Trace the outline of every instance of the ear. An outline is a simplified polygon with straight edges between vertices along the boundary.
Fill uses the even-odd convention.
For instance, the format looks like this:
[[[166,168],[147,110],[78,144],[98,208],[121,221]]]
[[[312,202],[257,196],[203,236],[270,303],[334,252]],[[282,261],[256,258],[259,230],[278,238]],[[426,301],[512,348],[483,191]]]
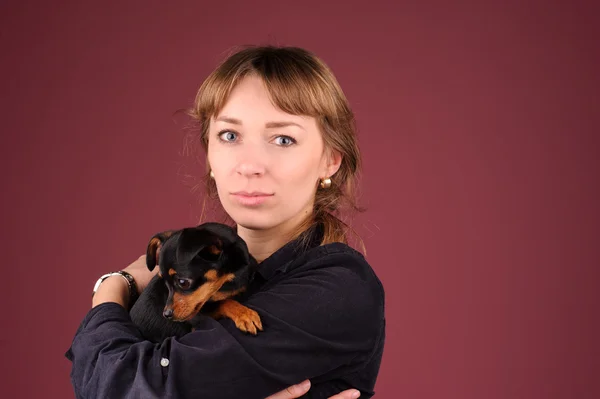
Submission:
[[[174,230],[168,230],[155,234],[150,240],[147,248],[146,257],[146,263],[149,270],[153,271],[155,267],[158,263],[158,254],[160,249],[166,240],[173,234]]]
[[[326,156],[326,164],[325,164],[323,177],[330,177],[334,175],[339,169],[341,165],[342,159],[343,158],[340,152],[334,149],[328,149]]]
[[[210,261],[214,261],[218,260],[223,250],[223,242],[217,237],[213,236],[209,238],[209,242],[199,253],[200,256],[206,260]]]
[[[219,237],[208,229],[200,227],[183,229],[179,238],[176,257],[178,262],[183,263],[189,263],[192,259],[198,255],[208,261],[214,261],[218,259],[223,249],[223,242]]]

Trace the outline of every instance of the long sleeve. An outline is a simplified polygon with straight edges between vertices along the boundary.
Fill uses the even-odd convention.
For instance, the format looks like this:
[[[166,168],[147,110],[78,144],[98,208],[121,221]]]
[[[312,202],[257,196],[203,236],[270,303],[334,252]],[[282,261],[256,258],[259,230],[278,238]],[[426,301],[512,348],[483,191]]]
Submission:
[[[383,295],[381,287],[364,260],[344,252],[333,252],[296,268],[274,283],[249,297],[243,304],[259,312],[265,330],[254,336],[239,331],[230,319],[214,320],[206,316],[195,331],[180,338],[170,338],[158,345],[144,340],[125,309],[115,303],[106,303],[91,309],[81,324],[67,354],[72,363],[71,379],[77,398],[231,398],[260,399],[309,377],[317,387],[321,382],[324,390],[328,389],[324,382],[359,372],[375,353],[383,332]],[[370,396],[372,387],[357,387]],[[310,396],[319,397],[314,390]]]

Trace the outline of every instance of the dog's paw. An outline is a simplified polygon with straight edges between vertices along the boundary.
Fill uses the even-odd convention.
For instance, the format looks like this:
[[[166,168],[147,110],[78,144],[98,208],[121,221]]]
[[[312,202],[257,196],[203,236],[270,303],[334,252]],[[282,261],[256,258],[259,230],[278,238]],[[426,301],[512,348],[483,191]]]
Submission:
[[[260,317],[257,312],[251,309],[244,307],[240,307],[236,315],[233,320],[237,328],[241,331],[256,335],[258,331],[263,331],[262,323]]]

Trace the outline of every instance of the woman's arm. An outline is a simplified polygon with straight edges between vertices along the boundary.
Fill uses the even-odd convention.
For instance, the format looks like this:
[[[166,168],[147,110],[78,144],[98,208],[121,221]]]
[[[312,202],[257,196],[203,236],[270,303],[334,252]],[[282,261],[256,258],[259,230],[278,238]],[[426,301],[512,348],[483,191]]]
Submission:
[[[242,393],[245,398],[264,398],[299,381],[328,374],[335,376],[353,372],[352,365],[356,359],[369,356],[378,337],[383,316],[380,293],[364,280],[364,276],[352,269],[365,267],[358,258],[344,254],[331,254],[308,267],[287,273],[285,278],[267,290],[255,294],[244,304],[258,311],[261,316],[265,330],[255,337],[240,332],[229,319],[218,322],[205,317],[195,331],[179,339],[171,338],[158,345],[145,341],[117,297],[109,298],[98,304],[87,314],[76,335],[68,355],[73,362],[71,378],[78,397],[121,397],[127,395],[150,397],[238,398]],[[110,278],[104,283],[119,284],[119,280]]]

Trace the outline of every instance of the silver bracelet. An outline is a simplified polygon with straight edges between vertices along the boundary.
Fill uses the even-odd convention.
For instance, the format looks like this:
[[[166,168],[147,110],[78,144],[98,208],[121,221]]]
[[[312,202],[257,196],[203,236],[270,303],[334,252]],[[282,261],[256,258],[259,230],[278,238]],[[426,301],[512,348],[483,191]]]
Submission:
[[[130,308],[137,299],[138,293],[137,286],[133,277],[130,273],[123,271],[117,271],[102,275],[97,281],[94,286],[92,296],[96,293],[100,286],[103,281],[112,276],[118,275],[125,279],[128,285],[129,293],[129,306]]]

